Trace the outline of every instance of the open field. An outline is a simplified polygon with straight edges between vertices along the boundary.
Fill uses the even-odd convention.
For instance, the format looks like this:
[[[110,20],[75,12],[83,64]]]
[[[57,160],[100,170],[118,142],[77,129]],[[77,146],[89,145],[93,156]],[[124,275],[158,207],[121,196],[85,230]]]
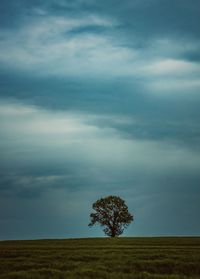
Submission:
[[[55,279],[74,278],[121,278],[144,279],[148,278],[163,279],[168,278],[175,279],[194,278],[200,278],[200,237],[196,237],[186,238],[182,237],[176,238],[117,238],[113,239],[105,238],[78,239],[58,240],[12,241],[6,241],[0,242],[0,278],[9,279],[34,279],[51,278]]]

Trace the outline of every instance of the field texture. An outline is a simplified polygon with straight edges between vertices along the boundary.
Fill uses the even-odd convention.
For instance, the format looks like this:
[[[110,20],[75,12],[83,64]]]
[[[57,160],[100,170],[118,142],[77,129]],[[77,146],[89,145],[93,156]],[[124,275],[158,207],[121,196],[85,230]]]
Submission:
[[[104,238],[82,239],[54,240],[18,241],[8,241],[0,242],[0,278],[9,279],[34,279],[51,278],[55,279],[72,278],[118,278],[144,279],[148,278],[163,279],[168,278],[175,279],[194,278],[200,278],[200,238],[181,238],[118,238],[114,239]]]

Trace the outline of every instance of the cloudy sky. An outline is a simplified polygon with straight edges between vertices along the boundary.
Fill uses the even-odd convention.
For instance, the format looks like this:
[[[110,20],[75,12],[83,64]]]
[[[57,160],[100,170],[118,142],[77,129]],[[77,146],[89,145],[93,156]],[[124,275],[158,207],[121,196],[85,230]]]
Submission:
[[[200,76],[200,0],[53,0],[17,0],[13,1],[1,0],[0,19],[0,239],[60,238],[69,237],[86,237],[103,236],[103,232],[97,228],[88,228],[89,218],[92,203],[97,199],[111,194],[120,196],[126,201],[130,211],[135,215],[135,221],[123,235],[130,236],[185,235],[200,235],[200,229]]]

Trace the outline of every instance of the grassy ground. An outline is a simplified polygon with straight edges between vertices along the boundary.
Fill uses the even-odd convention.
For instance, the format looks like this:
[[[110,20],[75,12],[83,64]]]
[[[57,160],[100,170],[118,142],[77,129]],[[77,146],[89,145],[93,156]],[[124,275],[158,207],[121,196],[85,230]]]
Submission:
[[[181,238],[120,238],[112,239],[106,238],[55,240],[17,241],[6,241],[0,242],[0,278],[9,279],[44,279],[85,278],[98,278],[102,279],[107,278],[114,278],[149,279],[153,278],[158,279],[178,279],[191,278],[195,279],[200,278],[200,238]]]

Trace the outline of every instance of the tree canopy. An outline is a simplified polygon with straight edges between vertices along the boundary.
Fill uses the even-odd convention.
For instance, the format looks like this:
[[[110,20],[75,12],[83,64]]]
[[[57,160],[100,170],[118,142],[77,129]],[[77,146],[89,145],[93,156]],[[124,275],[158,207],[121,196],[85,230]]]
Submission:
[[[98,224],[102,227],[105,234],[111,237],[113,237],[118,236],[122,234],[125,228],[127,228],[129,224],[133,221],[133,217],[134,216],[129,213],[127,205],[126,206],[125,201],[118,196],[107,196],[107,197],[97,200],[92,206],[95,212],[91,213],[90,216],[91,221],[89,224],[90,227],[94,225]]]

